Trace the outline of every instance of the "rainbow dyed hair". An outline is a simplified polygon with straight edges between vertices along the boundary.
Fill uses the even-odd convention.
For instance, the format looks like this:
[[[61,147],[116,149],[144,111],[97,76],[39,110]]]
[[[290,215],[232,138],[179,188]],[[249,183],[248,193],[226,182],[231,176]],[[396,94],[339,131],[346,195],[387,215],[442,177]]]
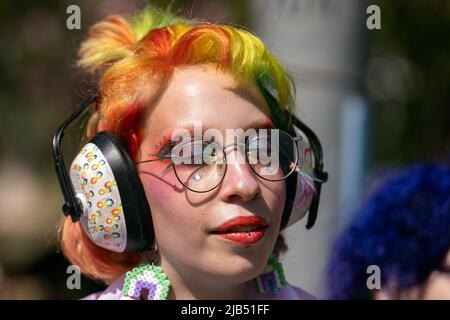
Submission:
[[[259,38],[245,30],[225,25],[210,24],[193,20],[186,20],[148,6],[136,15],[126,19],[119,15],[112,15],[91,27],[88,37],[81,45],[78,66],[86,71],[98,74],[100,98],[95,112],[88,124],[87,137],[91,138],[99,131],[107,130],[121,138],[133,158],[136,158],[141,138],[141,124],[145,107],[151,105],[162,93],[166,86],[169,77],[177,66],[210,64],[216,66],[221,71],[230,73],[241,83],[254,84],[264,97],[271,95],[277,103],[268,103],[272,113],[278,119],[273,119],[276,126],[290,125],[289,114],[294,113],[294,86],[289,74],[266,48]],[[79,265],[83,273],[109,283],[141,261],[143,255],[110,252],[91,243],[83,232],[79,223],[73,224],[66,218],[61,229],[61,247],[67,258],[74,264]]]
[[[88,39],[81,44],[78,66],[90,72],[104,72],[100,79],[100,88],[101,99],[97,119],[103,124],[100,129],[107,129],[122,138],[134,156],[137,136],[133,134],[130,142],[130,136],[141,116],[145,106],[160,94],[164,87],[166,80],[177,66],[186,65],[212,64],[222,71],[231,73],[238,80],[255,84],[262,93],[275,95],[277,106],[268,105],[279,118],[278,122],[286,123],[289,119],[282,116],[294,111],[294,86],[289,74],[266,48],[259,38],[245,30],[225,25],[206,24],[193,20],[186,20],[158,10],[150,6],[128,20],[118,15],[109,16],[106,20],[98,23],[91,28]],[[155,85],[149,90],[148,82]],[[96,133],[95,127],[90,133]]]

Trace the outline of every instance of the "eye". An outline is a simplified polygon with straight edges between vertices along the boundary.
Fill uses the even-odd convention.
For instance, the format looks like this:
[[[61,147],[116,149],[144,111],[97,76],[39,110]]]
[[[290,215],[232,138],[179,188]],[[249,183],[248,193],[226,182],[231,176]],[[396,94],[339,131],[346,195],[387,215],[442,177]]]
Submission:
[[[260,151],[266,151],[271,149],[271,144],[270,135],[263,134],[265,135],[256,135],[248,138],[247,143],[247,151],[251,154],[257,154],[259,150]]]

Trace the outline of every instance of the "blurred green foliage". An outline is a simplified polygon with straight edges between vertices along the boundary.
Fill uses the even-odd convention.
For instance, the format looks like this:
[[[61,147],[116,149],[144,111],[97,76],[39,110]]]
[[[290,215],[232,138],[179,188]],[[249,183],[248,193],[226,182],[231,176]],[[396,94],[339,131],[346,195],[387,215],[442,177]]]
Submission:
[[[423,1],[417,0],[382,0],[367,2],[379,5],[381,9],[382,30],[368,32],[369,40],[369,66],[371,59],[381,57],[383,61],[388,61],[384,68],[391,68],[392,78],[397,81],[380,83],[388,79],[382,74],[390,71],[383,71],[383,63],[375,64],[376,68],[368,69],[367,80],[369,97],[373,99],[373,129],[372,133],[373,145],[373,164],[378,167],[400,165],[421,161],[435,160],[449,155],[450,147],[450,1],[444,0]],[[369,89],[375,87],[374,91]]]

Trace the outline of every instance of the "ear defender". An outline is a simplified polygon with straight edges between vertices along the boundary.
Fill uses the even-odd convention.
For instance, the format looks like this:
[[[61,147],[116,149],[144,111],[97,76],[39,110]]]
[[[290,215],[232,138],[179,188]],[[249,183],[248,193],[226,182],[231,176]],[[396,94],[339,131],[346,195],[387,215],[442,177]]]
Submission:
[[[312,131],[308,132],[308,128],[295,117],[295,126],[299,128],[303,127],[299,134],[294,130],[290,130],[290,134],[297,137],[298,165],[298,171],[294,173],[286,179],[287,193],[287,200],[286,209],[283,215],[281,229],[287,228],[300,220],[308,213],[307,229],[313,228],[317,215],[318,203],[320,198],[321,184],[327,181],[327,173],[322,171],[322,159],[320,155],[322,151],[320,144]]]
[[[258,86],[271,112],[271,117],[274,118],[276,123],[293,137],[297,137],[297,149],[299,157],[298,162],[298,174],[292,174],[285,179],[286,183],[286,201],[280,225],[280,230],[285,229],[300,220],[308,213],[308,219],[305,227],[309,229],[313,227],[317,218],[317,214],[321,191],[321,185],[328,180],[328,173],[323,171],[323,151],[320,141],[314,132],[305,124],[289,111],[280,111],[277,100],[271,92],[263,85],[257,81]],[[301,131],[299,135],[294,128],[297,127]],[[293,126],[288,125],[288,119],[292,121]]]
[[[82,213],[80,221],[84,230],[93,242],[103,248],[118,252],[138,252],[143,251],[150,247],[153,242],[154,235],[150,211],[144,190],[131,157],[116,137],[106,132],[100,132],[93,138],[91,142],[85,145],[73,162],[70,168],[70,177],[76,196],[82,206]]]
[[[73,222],[80,222],[84,231],[95,244],[103,248],[116,252],[136,253],[150,249],[154,241],[154,232],[150,209],[144,190],[133,160],[120,140],[109,132],[100,132],[88,143],[83,147],[70,166],[70,175],[67,170],[61,150],[61,143],[65,129],[81,115],[96,99],[98,95],[94,94],[86,98],[65,120],[57,129],[53,138],[53,155],[56,171],[65,202],[62,209],[65,216],[71,216]],[[290,134],[301,138],[298,146],[299,156],[300,172],[311,173],[314,192],[309,192],[304,176],[300,174],[291,174],[286,180],[287,197],[281,223],[281,230],[295,223],[308,213],[307,229],[312,228],[316,219],[320,195],[321,184],[327,180],[327,173],[322,171],[323,167],[322,149],[319,141],[312,130],[294,116],[294,125],[303,132],[299,135],[292,129]]]
[[[56,171],[65,202],[62,209],[65,216],[71,216],[73,222],[80,221],[83,229],[88,236],[96,245],[112,251],[132,253],[141,252],[150,248],[154,240],[154,233],[150,210],[143,187],[132,159],[119,139],[108,132],[100,132],[87,144],[83,147],[70,166],[70,176],[67,171],[61,150],[61,143],[65,129],[81,115],[96,99],[96,95],[90,95],[67,118],[58,128],[53,138],[53,155]]]

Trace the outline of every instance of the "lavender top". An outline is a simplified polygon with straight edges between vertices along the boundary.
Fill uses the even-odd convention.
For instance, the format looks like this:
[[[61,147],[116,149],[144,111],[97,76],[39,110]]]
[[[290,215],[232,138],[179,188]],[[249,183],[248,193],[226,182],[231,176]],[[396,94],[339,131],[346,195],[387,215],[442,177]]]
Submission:
[[[247,294],[247,299],[252,300],[311,300],[315,299],[313,296],[301,289],[288,284],[280,289],[276,294],[270,293],[272,292],[257,293],[253,286],[249,286],[253,289],[249,290]],[[107,288],[103,291],[91,294],[83,298],[82,300],[136,300],[135,298],[127,296],[122,295],[122,291],[124,280],[125,275],[122,275],[113,283]]]

